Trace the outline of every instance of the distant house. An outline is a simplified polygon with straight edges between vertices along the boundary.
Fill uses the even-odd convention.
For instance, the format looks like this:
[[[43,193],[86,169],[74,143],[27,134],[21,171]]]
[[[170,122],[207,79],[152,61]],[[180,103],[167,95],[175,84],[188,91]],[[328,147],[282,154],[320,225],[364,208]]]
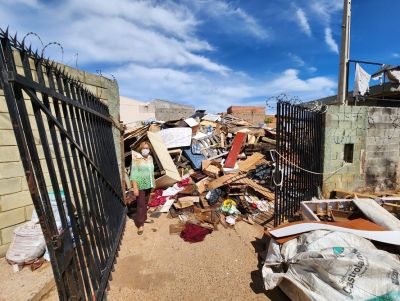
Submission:
[[[195,107],[187,105],[177,103],[170,101],[158,99],[155,99],[149,103],[155,108],[155,118],[160,121],[179,120],[177,119],[185,118],[189,117],[195,113]]]
[[[255,125],[256,125],[264,123],[265,117],[265,107],[263,106],[231,106],[227,109],[227,113],[243,119]]]
[[[148,103],[142,102],[138,100],[133,99],[121,96],[120,97],[120,119],[128,129],[133,128],[140,126],[143,121],[154,119],[156,118],[154,106]]]

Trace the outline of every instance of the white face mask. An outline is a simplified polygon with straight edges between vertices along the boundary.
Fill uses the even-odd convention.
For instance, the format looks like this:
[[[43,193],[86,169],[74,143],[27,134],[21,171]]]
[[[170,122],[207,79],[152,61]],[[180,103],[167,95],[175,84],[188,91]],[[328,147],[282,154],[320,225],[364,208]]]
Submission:
[[[146,157],[150,154],[150,150],[148,149],[142,149],[141,151],[141,155],[144,157]]]

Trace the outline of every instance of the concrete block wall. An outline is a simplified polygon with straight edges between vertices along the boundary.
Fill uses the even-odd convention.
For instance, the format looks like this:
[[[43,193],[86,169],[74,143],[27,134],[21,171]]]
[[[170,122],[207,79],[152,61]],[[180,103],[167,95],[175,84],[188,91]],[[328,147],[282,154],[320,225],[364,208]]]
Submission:
[[[0,257],[4,256],[8,248],[13,236],[13,232],[16,227],[31,219],[33,208],[32,200],[29,191],[18,149],[3,92],[0,88]],[[106,79],[106,78],[69,67],[66,67],[68,73],[77,78],[92,92],[109,106],[110,114],[117,123],[119,120],[119,95],[117,82]],[[32,122],[34,135],[40,159],[44,161],[44,154],[40,143],[40,139],[36,124]],[[118,129],[114,127],[113,131],[117,157],[120,165],[121,160],[120,151],[120,134]],[[30,100],[26,100],[28,113],[33,121],[34,119]],[[51,188],[48,170],[44,170],[44,175],[47,182]],[[17,71],[23,75],[23,69],[19,66]],[[16,64],[20,66],[20,62],[17,57]],[[50,137],[49,131],[47,131],[48,138]],[[54,151],[51,145],[50,146],[51,150]]]
[[[349,191],[368,192],[377,192],[398,189],[400,182],[400,152],[399,148],[400,142],[400,108],[343,106],[329,106],[326,116],[325,143],[324,148],[324,174],[341,168],[338,172],[331,174],[325,174],[323,180],[323,195],[328,198],[332,189],[341,189]],[[344,144],[354,144],[353,163],[343,168]]]
[[[195,107],[185,105],[157,99],[150,103],[155,109],[155,118],[161,121],[178,120],[182,118],[187,118],[194,114],[195,110]]]
[[[365,157],[361,169],[365,178],[365,191],[378,192],[388,190],[394,190],[398,187],[400,179],[399,172],[399,165],[400,155],[399,151],[400,139],[400,108],[376,107],[368,107],[368,120],[367,135]]]
[[[360,166],[365,150],[367,127],[367,107],[343,106],[328,106],[326,116],[326,120],[324,144],[324,172],[322,192],[325,197],[329,197],[331,191],[335,189],[340,189],[353,191],[360,187],[364,186],[364,181],[360,170]],[[346,144],[354,144],[353,155],[353,163],[344,166],[344,149]]]

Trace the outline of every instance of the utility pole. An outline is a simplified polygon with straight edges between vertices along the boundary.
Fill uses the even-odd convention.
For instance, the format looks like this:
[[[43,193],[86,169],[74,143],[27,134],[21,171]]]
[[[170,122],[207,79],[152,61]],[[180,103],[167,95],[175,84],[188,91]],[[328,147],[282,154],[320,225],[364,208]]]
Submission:
[[[347,93],[348,69],[348,62],[350,58],[350,32],[351,10],[351,0],[344,0],[343,14],[342,21],[341,45],[340,56],[339,72],[338,85],[338,89],[337,102],[340,104],[345,104],[346,102]]]

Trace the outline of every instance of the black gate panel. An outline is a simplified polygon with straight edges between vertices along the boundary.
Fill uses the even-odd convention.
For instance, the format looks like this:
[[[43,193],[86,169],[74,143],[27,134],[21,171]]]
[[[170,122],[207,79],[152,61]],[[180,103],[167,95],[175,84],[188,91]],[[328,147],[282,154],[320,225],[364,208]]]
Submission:
[[[277,125],[276,166],[274,179],[275,185],[275,217],[274,222],[275,226],[292,217],[296,214],[300,207],[300,203],[311,199],[312,197],[317,196],[322,185],[323,153],[324,113],[320,111],[320,108],[312,109],[286,102],[280,101],[277,104]]]
[[[53,62],[40,56],[9,36],[8,32],[0,31],[0,86],[4,93],[32,199],[43,231],[50,256],[60,300],[102,300],[106,289],[115,260],[125,223],[126,208],[123,202],[123,196],[112,130],[112,121],[107,106]]]

